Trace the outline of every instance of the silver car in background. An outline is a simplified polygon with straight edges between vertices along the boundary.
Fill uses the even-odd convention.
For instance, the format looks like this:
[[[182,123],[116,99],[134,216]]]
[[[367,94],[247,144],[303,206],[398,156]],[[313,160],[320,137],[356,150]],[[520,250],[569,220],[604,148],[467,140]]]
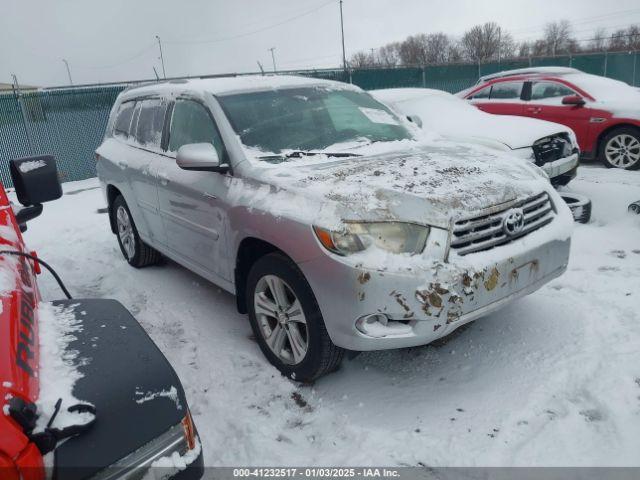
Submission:
[[[117,97],[102,145],[98,149],[98,172],[108,204],[111,227],[128,262],[137,268],[157,262],[161,253],[236,295],[239,312],[247,312],[262,352],[284,375],[307,382],[337,368],[346,350],[361,351],[424,345],[520,296],[526,295],[564,272],[568,262],[572,219],[569,211],[548,182],[546,175],[531,163],[489,149],[424,138],[420,130],[355,86],[322,80],[282,76],[249,76],[161,83],[129,89]]]

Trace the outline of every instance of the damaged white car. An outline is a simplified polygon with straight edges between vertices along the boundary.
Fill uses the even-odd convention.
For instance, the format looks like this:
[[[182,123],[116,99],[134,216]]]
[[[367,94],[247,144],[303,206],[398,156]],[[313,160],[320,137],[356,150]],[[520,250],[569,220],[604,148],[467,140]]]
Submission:
[[[556,123],[533,118],[510,115],[498,115],[482,111],[460,98],[441,90],[422,88],[393,88],[368,92],[375,98],[419,123],[424,130],[438,133],[453,141],[472,142],[502,151],[508,152],[512,155],[529,160],[544,170],[554,186],[567,185],[577,174],[580,153],[575,133],[569,127]]]
[[[99,175],[108,202],[111,227],[128,262],[137,268],[157,262],[161,253],[235,294],[239,311],[248,313],[255,336],[264,354],[282,373],[298,380],[311,380],[338,367],[346,349],[360,351],[424,345],[520,296],[528,294],[565,271],[569,256],[572,217],[542,171],[526,161],[481,148],[433,139],[355,86],[315,79],[265,76],[190,80],[149,85],[122,92],[114,106],[103,144],[97,149]]]

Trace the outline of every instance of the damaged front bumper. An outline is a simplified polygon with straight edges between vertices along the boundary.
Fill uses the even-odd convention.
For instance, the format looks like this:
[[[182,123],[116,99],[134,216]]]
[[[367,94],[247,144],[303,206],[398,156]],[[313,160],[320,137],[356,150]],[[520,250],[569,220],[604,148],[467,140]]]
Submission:
[[[570,180],[576,176],[577,169],[579,162],[579,153],[575,153],[571,155],[554,161],[545,163],[541,167],[549,177],[553,183],[554,179],[558,177],[568,176]]]
[[[461,325],[498,309],[511,300],[531,293],[566,271],[571,241],[567,240],[552,240],[516,254],[512,248],[502,248],[506,255],[498,261],[496,255],[487,255],[487,262],[467,261],[467,257],[450,258],[449,263],[437,262],[412,268],[379,270],[363,268],[357,264],[351,264],[348,258],[331,256],[329,262],[326,257],[299,264],[315,293],[331,339],[336,345],[350,350],[361,351],[407,347],[427,344],[450,333]],[[481,252],[476,258],[484,258]]]

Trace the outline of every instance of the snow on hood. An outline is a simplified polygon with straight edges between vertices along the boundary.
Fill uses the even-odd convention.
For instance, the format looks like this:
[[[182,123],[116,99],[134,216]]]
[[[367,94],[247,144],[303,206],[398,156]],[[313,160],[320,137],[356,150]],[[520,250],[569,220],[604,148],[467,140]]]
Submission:
[[[418,115],[423,123],[422,128],[454,139],[468,138],[482,142],[495,141],[505,145],[511,149],[531,147],[535,141],[550,135],[571,131],[565,126],[547,121],[516,116],[494,115],[482,111],[465,101],[444,91],[416,88],[401,88],[370,91],[373,97],[404,115]]]
[[[452,217],[505,202],[534,195],[548,188],[547,178],[528,162],[487,149],[441,141],[427,143],[404,141],[387,144],[386,149],[395,146],[395,150],[355,157],[337,159],[321,155],[274,164],[252,160],[253,166],[242,179],[237,177],[230,180],[229,194],[232,203],[266,211],[275,215],[298,219],[302,222],[335,229],[340,228],[342,220],[389,221],[413,222],[447,228]],[[372,150],[380,150],[386,147],[382,144]]]

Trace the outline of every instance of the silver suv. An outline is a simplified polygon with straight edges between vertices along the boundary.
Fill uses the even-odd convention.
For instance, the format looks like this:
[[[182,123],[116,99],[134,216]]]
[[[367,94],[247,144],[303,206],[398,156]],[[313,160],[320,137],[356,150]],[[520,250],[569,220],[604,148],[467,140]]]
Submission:
[[[236,295],[239,312],[247,313],[263,354],[285,375],[307,382],[338,367],[345,350],[362,351],[424,345],[520,296],[529,294],[567,269],[572,221],[570,212],[541,170],[525,161],[469,145],[451,143],[425,133],[358,88],[341,83],[297,77],[248,76],[160,83],[129,89],[117,97],[102,145],[97,149],[97,169],[108,203],[111,227],[128,262],[136,268],[154,264],[161,253]]]

